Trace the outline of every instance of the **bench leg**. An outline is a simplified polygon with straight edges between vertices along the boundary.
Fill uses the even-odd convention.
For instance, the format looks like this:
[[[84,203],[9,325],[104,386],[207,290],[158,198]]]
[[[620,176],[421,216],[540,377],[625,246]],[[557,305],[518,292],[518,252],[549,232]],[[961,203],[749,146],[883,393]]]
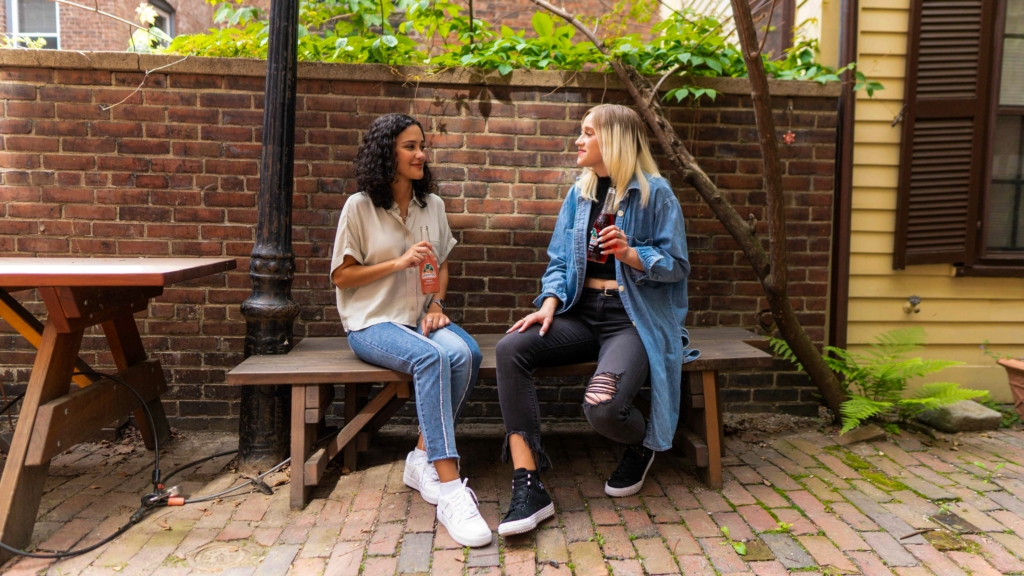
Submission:
[[[717,373],[713,371],[701,371],[702,387],[705,401],[703,429],[699,430],[698,433],[707,445],[708,453],[708,466],[704,468],[697,468],[701,478],[711,489],[721,489],[723,485],[722,468],[722,427],[720,409],[720,403],[717,392]]]
[[[347,384],[345,387],[345,418],[344,422],[346,426],[351,423],[359,411],[358,400],[358,384]],[[357,445],[354,441],[346,444],[343,450],[343,466],[351,472],[355,472],[357,468]]]
[[[309,457],[314,442],[318,424],[305,424],[306,386],[296,385],[292,387],[291,412],[291,451],[290,504],[291,509],[298,510],[303,509],[308,502],[312,491],[313,486],[306,486],[305,477],[305,463]]]

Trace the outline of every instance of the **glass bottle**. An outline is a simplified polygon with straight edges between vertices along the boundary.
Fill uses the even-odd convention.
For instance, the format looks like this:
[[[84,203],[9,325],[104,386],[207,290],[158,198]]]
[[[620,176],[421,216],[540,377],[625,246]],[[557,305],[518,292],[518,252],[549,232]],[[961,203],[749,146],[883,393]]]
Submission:
[[[590,233],[587,254],[587,260],[603,264],[607,261],[608,255],[602,253],[602,248],[599,243],[600,232],[605,228],[614,224],[616,204],[616,188],[610,187],[607,192],[604,204],[600,213],[596,219]]]
[[[437,258],[432,248],[419,266],[421,290],[422,294],[434,294],[440,292],[439,269]],[[420,241],[430,241],[428,226],[420,226]]]

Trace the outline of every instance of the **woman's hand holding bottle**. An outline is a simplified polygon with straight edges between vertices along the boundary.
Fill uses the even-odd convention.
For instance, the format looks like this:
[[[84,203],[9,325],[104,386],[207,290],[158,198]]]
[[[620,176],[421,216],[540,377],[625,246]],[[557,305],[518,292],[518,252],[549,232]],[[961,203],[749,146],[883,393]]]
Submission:
[[[428,241],[422,241],[415,244],[411,247],[401,256],[395,259],[396,266],[401,270],[418,266],[427,256],[432,250],[432,244]]]

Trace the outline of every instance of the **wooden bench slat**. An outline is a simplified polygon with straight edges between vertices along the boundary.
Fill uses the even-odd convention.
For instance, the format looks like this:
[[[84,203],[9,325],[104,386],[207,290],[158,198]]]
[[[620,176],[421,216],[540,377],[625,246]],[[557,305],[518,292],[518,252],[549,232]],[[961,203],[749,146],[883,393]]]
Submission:
[[[333,384],[410,381],[409,375],[369,364],[358,359],[348,346],[346,337],[306,338],[286,355],[264,356],[252,356],[228,373],[225,380],[228,385],[299,384]],[[694,340],[692,345],[701,351],[701,358],[682,366],[683,371],[736,370],[771,368],[772,355],[739,340]],[[496,365],[495,346],[502,334],[485,334],[476,337],[483,355],[480,378],[494,378]],[[541,368],[536,371],[537,377],[581,375],[592,373],[596,366],[595,361],[564,366]]]

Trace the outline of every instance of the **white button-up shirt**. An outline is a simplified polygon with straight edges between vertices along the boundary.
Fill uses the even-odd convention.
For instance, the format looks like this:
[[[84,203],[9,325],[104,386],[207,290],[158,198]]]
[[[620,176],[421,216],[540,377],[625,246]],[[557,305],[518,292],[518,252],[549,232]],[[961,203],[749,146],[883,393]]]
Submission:
[[[402,221],[397,204],[388,209],[377,208],[365,193],[359,192],[348,199],[342,211],[338,224],[331,266],[331,274],[340,266],[346,256],[351,256],[361,265],[375,265],[400,257],[414,244],[420,241],[419,235],[421,226],[429,227],[430,241],[440,264],[446,260],[451,250],[457,243],[449,228],[442,199],[434,194],[428,194],[422,206],[414,198],[409,207],[406,222]],[[382,322],[393,322],[408,326],[417,326],[427,309],[431,297],[421,292],[418,266],[397,272],[361,287],[336,290],[337,307],[346,332],[357,331]]]

